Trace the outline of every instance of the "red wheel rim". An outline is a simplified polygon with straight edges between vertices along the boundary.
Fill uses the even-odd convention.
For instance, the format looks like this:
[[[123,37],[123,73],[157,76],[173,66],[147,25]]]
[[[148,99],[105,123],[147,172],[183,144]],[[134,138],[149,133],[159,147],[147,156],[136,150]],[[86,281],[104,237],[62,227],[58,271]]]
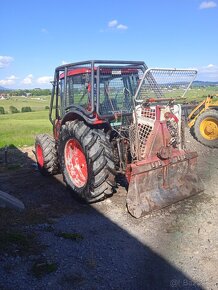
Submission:
[[[82,148],[78,141],[74,139],[69,139],[71,140],[68,140],[65,146],[65,163],[67,171],[71,180],[76,187],[80,188],[85,186],[87,182],[88,178],[88,172],[86,158],[85,156]]]
[[[41,168],[42,166],[43,168],[44,163],[44,159],[42,147],[38,144],[37,143],[36,150],[37,161]]]

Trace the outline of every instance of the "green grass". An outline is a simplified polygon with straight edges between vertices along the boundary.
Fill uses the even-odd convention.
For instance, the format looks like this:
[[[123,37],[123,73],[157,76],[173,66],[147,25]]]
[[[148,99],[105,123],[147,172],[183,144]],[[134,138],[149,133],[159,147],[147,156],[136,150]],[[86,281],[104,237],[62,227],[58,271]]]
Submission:
[[[206,96],[210,95],[214,95],[218,93],[218,87],[216,86],[206,86],[208,87],[204,87],[198,88],[200,87],[194,87],[188,90],[188,91],[185,96],[187,102],[190,102],[196,100],[198,102],[202,101]]]
[[[0,148],[7,146],[12,146],[21,147],[27,145],[29,146],[34,144],[35,138],[36,135],[42,133],[52,133],[52,126],[48,118],[48,111],[39,111],[35,112],[20,113],[12,114],[0,115]]]
[[[46,262],[38,262],[34,263],[31,270],[32,270],[32,274],[37,278],[39,278],[51,273],[55,272],[58,268],[58,267],[57,263],[45,261]]]
[[[45,106],[49,106],[50,98],[50,96],[29,97],[28,98],[15,96],[14,97],[10,97],[10,99],[2,100],[0,100],[0,106],[4,108],[6,112],[10,113],[9,107],[12,106],[16,107],[19,111],[23,107],[30,106],[33,111],[45,110]]]
[[[61,237],[65,239],[69,239],[73,241],[80,241],[84,239],[84,238],[81,234],[77,233],[72,233],[60,232],[56,235],[59,237]]]
[[[177,99],[179,103],[196,101],[199,102],[206,98],[206,96],[210,95],[214,95],[218,93],[218,86],[210,86],[206,87],[194,87],[189,89],[183,98],[180,97],[184,94],[184,90],[181,88],[179,88],[172,90],[161,89],[163,90],[164,97],[169,98],[173,98]],[[154,91],[150,91],[148,95],[149,95],[150,98],[156,98]],[[147,94],[144,95],[147,97]],[[143,93],[142,91],[142,95],[143,97]]]
[[[35,239],[36,237],[35,233],[29,234],[23,232],[13,231],[4,231],[4,230],[0,232],[0,253],[8,253],[11,255],[27,256],[25,255],[40,253],[43,248],[41,245],[37,244]]]

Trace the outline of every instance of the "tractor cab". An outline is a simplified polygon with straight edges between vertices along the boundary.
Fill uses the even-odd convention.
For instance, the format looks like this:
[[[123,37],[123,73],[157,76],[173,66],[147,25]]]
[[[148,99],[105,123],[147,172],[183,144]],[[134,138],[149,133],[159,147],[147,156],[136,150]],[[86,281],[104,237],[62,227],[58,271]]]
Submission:
[[[82,114],[88,122],[96,123],[101,121],[103,122],[107,119],[114,119],[116,115],[131,114],[133,109],[133,98],[134,96],[141,77],[146,68],[145,64],[142,62],[124,62],[107,64],[96,61],[93,63],[85,63],[74,64],[62,67],[56,69],[52,98],[52,102],[50,118],[52,122],[56,119],[62,119],[68,112],[71,116],[73,113],[78,114],[78,112]],[[56,108],[55,115],[52,111],[54,106]]]

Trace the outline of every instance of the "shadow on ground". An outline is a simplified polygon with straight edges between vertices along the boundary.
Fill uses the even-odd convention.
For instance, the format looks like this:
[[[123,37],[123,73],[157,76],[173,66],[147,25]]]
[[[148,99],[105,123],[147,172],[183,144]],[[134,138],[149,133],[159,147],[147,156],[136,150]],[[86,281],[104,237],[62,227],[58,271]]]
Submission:
[[[142,243],[93,207],[88,205],[82,204],[75,200],[65,186],[60,175],[53,177],[44,177],[40,175],[33,160],[33,154],[30,149],[23,152],[16,148],[8,151],[8,165],[4,165],[4,150],[0,151],[0,190],[7,192],[22,200],[27,208],[23,213],[8,209],[0,209],[0,289],[109,289],[203,289],[182,272],[156,253],[149,247]],[[127,211],[125,218],[129,218]]]

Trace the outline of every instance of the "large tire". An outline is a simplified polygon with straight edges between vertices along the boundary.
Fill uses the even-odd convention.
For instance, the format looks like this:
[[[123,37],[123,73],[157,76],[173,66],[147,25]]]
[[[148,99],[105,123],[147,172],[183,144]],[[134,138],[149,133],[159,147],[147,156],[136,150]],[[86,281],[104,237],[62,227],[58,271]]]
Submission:
[[[201,143],[206,146],[213,148],[218,148],[218,111],[216,110],[207,110],[199,116],[196,121],[194,125],[194,134],[196,139]]]
[[[75,120],[75,121],[68,122],[62,126],[59,141],[58,152],[61,169],[66,184],[76,193],[78,197],[90,203],[101,200],[112,194],[115,186],[115,167],[111,145],[108,137],[102,130],[91,128],[82,121]]]
[[[58,159],[57,154],[55,143],[55,141],[53,137],[47,134],[41,134],[36,136],[35,145],[35,150],[38,168],[40,172],[44,175],[54,175],[58,173],[59,171]]]

